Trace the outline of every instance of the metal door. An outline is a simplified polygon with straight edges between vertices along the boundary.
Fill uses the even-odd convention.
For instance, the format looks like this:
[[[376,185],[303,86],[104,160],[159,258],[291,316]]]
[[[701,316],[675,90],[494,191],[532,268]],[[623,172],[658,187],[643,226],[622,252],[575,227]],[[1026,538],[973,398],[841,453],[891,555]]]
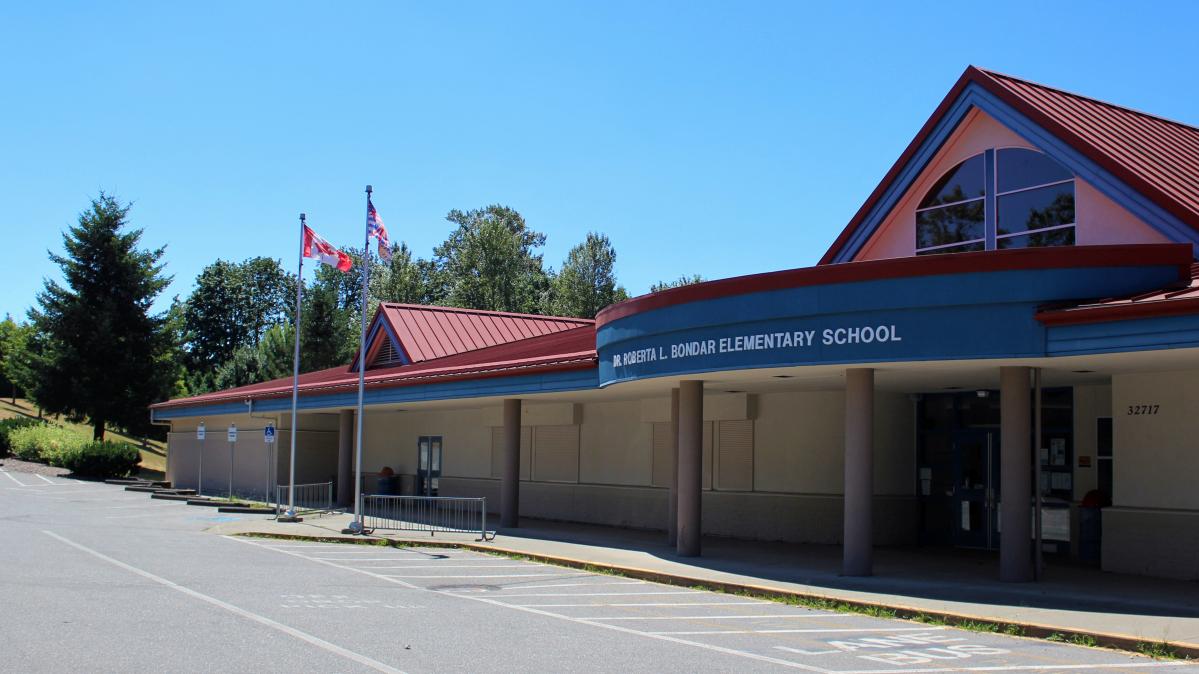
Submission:
[[[441,470],[442,436],[420,436],[418,442],[417,496],[438,496],[439,481]]]
[[[953,497],[954,511],[954,542],[957,546],[991,549],[998,547],[998,530],[997,503],[999,473],[998,466],[998,433],[994,431],[964,430],[954,433],[955,481]]]

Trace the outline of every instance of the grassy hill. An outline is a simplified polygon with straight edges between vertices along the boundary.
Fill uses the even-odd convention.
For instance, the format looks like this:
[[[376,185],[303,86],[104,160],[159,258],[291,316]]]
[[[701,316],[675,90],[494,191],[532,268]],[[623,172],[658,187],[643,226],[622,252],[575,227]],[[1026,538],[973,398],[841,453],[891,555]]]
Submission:
[[[138,447],[141,457],[139,476],[149,479],[162,480],[165,472],[166,447],[164,442],[129,436],[110,428],[105,433],[106,440],[123,441]],[[25,399],[17,398],[15,404],[10,398],[0,399],[0,419],[15,417],[37,418],[38,412],[37,407]],[[46,415],[44,419],[48,422],[73,431],[90,439],[93,435],[93,429],[89,424],[72,422],[63,417]]]

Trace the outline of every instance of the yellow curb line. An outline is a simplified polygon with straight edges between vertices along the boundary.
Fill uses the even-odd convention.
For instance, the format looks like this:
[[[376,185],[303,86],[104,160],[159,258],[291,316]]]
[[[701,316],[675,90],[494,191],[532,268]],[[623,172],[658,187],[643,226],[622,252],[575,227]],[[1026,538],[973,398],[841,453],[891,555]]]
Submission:
[[[830,601],[861,609],[882,609],[895,612],[897,618],[912,619],[922,616],[938,619],[952,626],[966,623],[1021,627],[1023,636],[1045,639],[1054,634],[1066,637],[1087,637],[1095,639],[1096,645],[1141,654],[1138,645],[1159,643],[1169,647],[1181,658],[1199,658],[1199,644],[1176,641],[1155,641],[1130,635],[1059,627],[1030,622],[1005,620],[991,617],[917,608],[901,604],[887,604],[812,592],[804,592],[773,587],[683,576],[664,572],[524,551],[492,545],[464,542],[388,538],[373,536],[312,536],[259,532],[242,532],[229,535],[333,543],[386,542],[389,547],[410,547],[453,548],[512,555],[568,568],[609,570],[630,578],[683,587],[699,586],[728,593],[737,593],[762,598],[792,598],[804,600]]]

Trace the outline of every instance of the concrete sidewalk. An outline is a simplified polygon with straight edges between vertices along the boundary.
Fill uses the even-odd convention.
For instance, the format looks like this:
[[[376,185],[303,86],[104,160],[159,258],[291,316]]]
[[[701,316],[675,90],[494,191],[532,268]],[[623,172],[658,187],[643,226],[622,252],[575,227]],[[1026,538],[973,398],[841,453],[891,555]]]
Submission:
[[[385,532],[369,537],[408,542],[454,544],[485,550],[527,555],[577,566],[587,564],[621,571],[629,575],[673,583],[806,596],[895,609],[902,615],[921,613],[950,619],[1021,625],[1028,634],[1044,636],[1052,633],[1090,635],[1105,644],[1134,649],[1139,642],[1168,643],[1180,654],[1199,658],[1199,584],[1110,574],[1086,567],[1064,565],[1050,566],[1042,583],[998,583],[998,561],[993,553],[878,548],[873,578],[839,577],[840,546],[801,545],[705,538],[702,558],[680,558],[665,544],[663,533],[522,519],[521,528],[499,531],[493,541],[479,542],[477,535],[404,532]],[[362,540],[340,533],[352,518],[337,513],[292,524],[256,518],[220,524],[208,530],[223,535],[251,534]]]

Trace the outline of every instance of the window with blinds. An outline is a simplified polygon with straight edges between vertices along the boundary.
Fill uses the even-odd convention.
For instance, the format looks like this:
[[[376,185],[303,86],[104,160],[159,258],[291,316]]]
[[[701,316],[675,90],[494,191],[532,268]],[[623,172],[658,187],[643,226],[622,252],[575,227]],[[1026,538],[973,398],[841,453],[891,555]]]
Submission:
[[[715,461],[716,482],[715,486],[716,490],[733,491],[753,491],[753,420],[725,420],[717,422]]]
[[[533,450],[533,480],[552,482],[578,482],[579,466],[579,427],[575,425],[562,425],[558,426],[538,426],[534,427]]]

